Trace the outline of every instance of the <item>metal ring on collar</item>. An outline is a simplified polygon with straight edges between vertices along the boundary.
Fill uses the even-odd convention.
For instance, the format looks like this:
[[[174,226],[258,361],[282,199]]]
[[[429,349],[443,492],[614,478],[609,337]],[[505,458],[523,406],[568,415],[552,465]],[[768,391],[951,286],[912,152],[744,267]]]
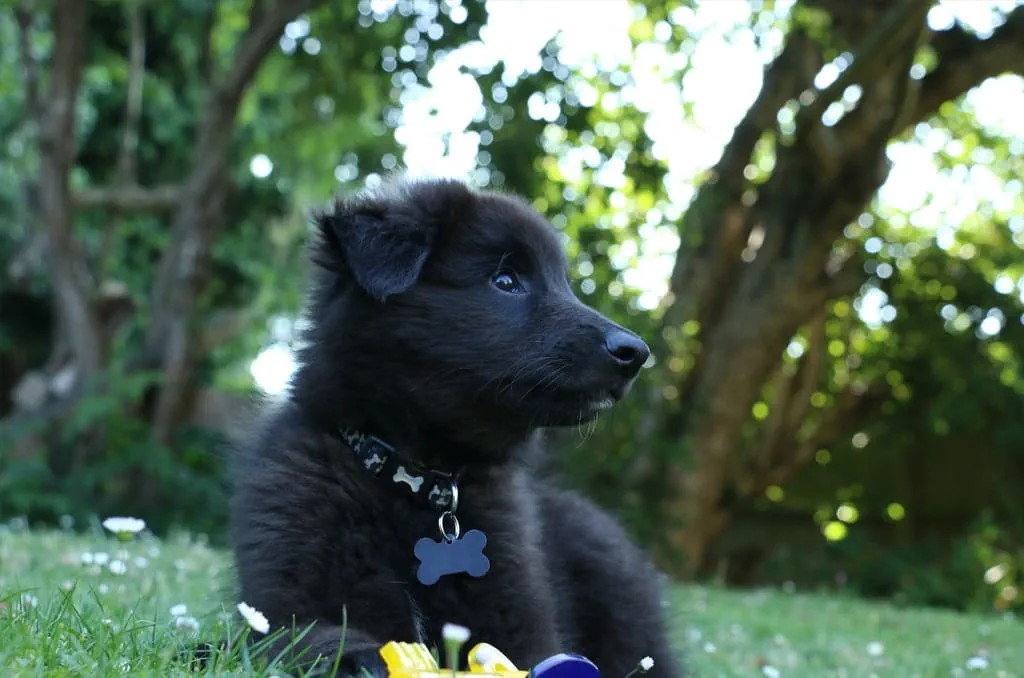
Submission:
[[[458,539],[460,535],[460,524],[454,512],[450,511],[446,511],[439,516],[438,525],[441,535],[446,541],[450,543]],[[450,532],[447,531],[445,525],[445,517],[450,517],[452,524],[453,530]]]

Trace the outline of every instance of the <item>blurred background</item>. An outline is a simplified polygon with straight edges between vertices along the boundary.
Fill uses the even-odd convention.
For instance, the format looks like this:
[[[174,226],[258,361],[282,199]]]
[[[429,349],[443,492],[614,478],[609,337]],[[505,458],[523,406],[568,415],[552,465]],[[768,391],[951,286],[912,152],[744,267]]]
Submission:
[[[158,533],[181,527],[223,541],[225,501],[220,445],[252,403],[283,394],[302,326],[308,210],[393,172],[464,177],[476,185],[524,193],[564,233],[580,298],[647,337],[656,352],[632,394],[591,431],[563,431],[550,469],[616,514],[670,576],[743,586],[792,583],[920,604],[979,610],[1024,608],[1024,79],[1024,9],[1018,2],[891,0],[344,0],[94,0],[2,0],[0,15],[0,520],[23,518],[38,526],[113,514],[142,516]]]

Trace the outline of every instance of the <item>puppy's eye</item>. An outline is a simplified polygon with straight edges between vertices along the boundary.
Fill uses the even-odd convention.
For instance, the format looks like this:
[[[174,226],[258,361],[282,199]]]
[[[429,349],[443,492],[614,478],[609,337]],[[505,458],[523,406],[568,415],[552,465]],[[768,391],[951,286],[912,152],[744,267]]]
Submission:
[[[519,280],[517,276],[514,272],[508,270],[504,270],[497,273],[492,279],[492,283],[500,290],[504,292],[513,294],[522,292],[522,288]]]

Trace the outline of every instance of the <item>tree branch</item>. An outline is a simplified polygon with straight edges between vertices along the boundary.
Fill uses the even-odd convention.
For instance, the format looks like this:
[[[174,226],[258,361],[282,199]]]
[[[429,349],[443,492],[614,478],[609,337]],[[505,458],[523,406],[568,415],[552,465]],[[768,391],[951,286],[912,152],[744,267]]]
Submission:
[[[212,82],[213,76],[213,58],[212,35],[215,24],[216,12],[216,3],[212,3],[211,5],[205,8],[202,20],[201,33],[198,42],[200,48],[198,62],[199,70],[202,75],[202,82],[207,86]]]
[[[22,0],[15,13],[19,29],[19,48],[23,70],[26,98],[26,108],[30,119],[39,120],[41,109],[38,80],[37,63],[32,54],[31,45],[31,32],[34,15],[34,8],[32,0]]]
[[[144,91],[146,40],[144,6],[146,0],[128,0],[125,6],[130,35],[129,56],[129,74],[125,100],[125,120],[121,144],[117,160],[114,183],[119,188],[136,187],[138,182],[137,173],[137,152]],[[97,273],[101,280],[106,277],[110,263],[109,255],[116,241],[116,235],[121,221],[119,210],[109,210],[106,216],[106,226],[98,257]]]
[[[125,120],[121,144],[116,164],[115,183],[118,187],[136,186],[138,182],[137,173],[137,152],[139,140],[139,127],[141,119],[145,70],[146,36],[145,31],[144,0],[129,0],[125,5],[130,36],[129,55],[128,54],[129,72],[125,101]],[[118,210],[109,210],[106,216],[106,226],[98,257],[98,275],[102,280],[106,277],[110,263],[109,255],[116,241],[116,235],[121,220]]]
[[[58,0],[55,10],[54,47],[51,70],[51,86],[39,134],[40,162],[40,188],[42,212],[50,237],[57,316],[70,344],[72,352],[84,375],[91,375],[101,368],[103,348],[99,326],[90,302],[90,278],[84,255],[73,232],[73,212],[69,189],[69,176],[76,153],[74,115],[86,52],[87,30],[87,3],[80,0]]]
[[[702,327],[711,320],[707,315],[715,306],[709,291],[734,278],[736,267],[741,265],[740,253],[747,242],[753,223],[740,199],[747,182],[743,174],[756,145],[766,131],[775,125],[779,109],[802,90],[821,66],[822,58],[818,49],[806,35],[794,30],[782,52],[765,70],[762,89],[734,132],[720,159],[711,171],[711,179],[701,187],[694,202],[687,211],[679,230],[682,241],[669,282],[669,293],[663,302],[666,306],[661,328],[677,327],[687,320],[696,320]],[[659,332],[655,353],[664,353],[666,348]]]
[[[1019,6],[1008,14],[1004,23],[988,39],[980,39],[970,34],[958,25],[948,30],[934,33],[930,43],[938,57],[938,64],[921,82],[916,105],[910,117],[909,124],[923,120],[937,112],[942,103],[953,100],[974,86],[988,78],[1011,72],[1024,74],[1024,6]]]
[[[146,42],[144,7],[145,0],[128,0],[125,6],[130,37],[128,61],[129,71],[125,100],[125,119],[122,140],[117,158],[114,183],[118,188],[137,186],[137,154],[144,90]],[[110,264],[110,253],[115,245],[121,218],[118,210],[108,210],[103,238],[97,258],[97,275],[101,280],[106,278]]]
[[[797,450],[796,435],[810,409],[811,397],[818,386],[823,371],[826,346],[825,328],[827,315],[823,306],[808,323],[808,349],[796,367],[784,365],[779,369],[775,381],[774,396],[769,415],[756,444],[756,450],[745,463],[747,470],[742,476],[748,484],[758,483],[764,475]],[[740,493],[748,496],[751,488],[741,484]]]
[[[298,15],[311,9],[325,0],[279,0],[266,8],[263,2],[254,2],[250,12],[250,24],[235,53],[232,67],[218,86],[219,95],[227,101],[234,101],[236,106],[265,57],[278,41],[286,25]]]
[[[818,127],[820,118],[828,106],[840,98],[848,87],[855,84],[868,82],[875,77],[876,71],[888,69],[894,56],[903,49],[908,40],[913,39],[920,31],[922,22],[931,4],[931,0],[903,0],[893,6],[877,29],[868,35],[856,51],[853,61],[829,86],[815,96],[812,102],[801,109],[796,116],[797,135],[802,135],[808,130]]]
[[[797,28],[788,37],[782,52],[765,70],[762,87],[757,97],[735,130],[712,173],[717,180],[742,182],[744,169],[749,162],[755,146],[766,130],[775,126],[779,110],[790,100],[796,98],[824,63],[819,50],[807,35]]]
[[[787,437],[795,438],[796,433],[802,424],[809,410],[812,396],[817,389],[823,375],[826,350],[826,324],[827,316],[825,308],[821,308],[809,322],[808,333],[808,348],[806,354],[800,362],[797,378],[794,382],[795,391],[791,400],[792,406],[785,411],[784,432]]]
[[[751,490],[750,496],[760,495],[770,485],[781,485],[788,481],[808,463],[812,460],[818,450],[832,443],[877,412],[885,400],[885,394],[881,388],[868,386],[866,387],[853,387],[839,394],[836,404],[802,441],[794,441],[794,452],[783,459],[778,459],[772,467],[755,477],[746,474],[742,484]]]
[[[82,189],[72,196],[73,203],[77,208],[94,209],[103,209],[122,212],[152,212],[173,209],[181,199],[182,187],[175,185],[169,185],[146,188],[133,185],[121,186],[123,187]]]
[[[127,6],[128,19],[130,35],[129,62],[129,74],[125,110],[125,123],[121,145],[117,163],[117,176],[119,185],[133,185],[137,183],[136,174],[137,151],[139,139],[139,130],[142,108],[145,71],[146,38],[145,31],[144,0],[131,0]]]

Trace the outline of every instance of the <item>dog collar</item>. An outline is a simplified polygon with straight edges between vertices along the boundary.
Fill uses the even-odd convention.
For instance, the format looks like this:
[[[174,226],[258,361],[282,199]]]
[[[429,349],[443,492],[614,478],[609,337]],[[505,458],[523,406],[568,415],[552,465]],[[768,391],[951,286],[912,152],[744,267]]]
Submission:
[[[464,574],[477,578],[489,572],[490,562],[484,551],[487,541],[485,533],[478,529],[472,529],[463,535],[455,513],[458,507],[458,474],[450,474],[434,470],[400,455],[394,448],[376,437],[351,428],[340,428],[338,432],[343,441],[349,446],[364,469],[375,477],[411,495],[419,502],[439,512],[438,525],[440,540],[423,537],[416,541],[413,554],[419,562],[416,575],[419,582],[428,586],[437,582],[442,576]]]
[[[458,474],[451,474],[431,469],[399,454],[395,448],[376,437],[346,426],[338,431],[341,438],[353,452],[362,467],[373,476],[412,496],[415,500],[441,513],[456,511],[458,502]]]

